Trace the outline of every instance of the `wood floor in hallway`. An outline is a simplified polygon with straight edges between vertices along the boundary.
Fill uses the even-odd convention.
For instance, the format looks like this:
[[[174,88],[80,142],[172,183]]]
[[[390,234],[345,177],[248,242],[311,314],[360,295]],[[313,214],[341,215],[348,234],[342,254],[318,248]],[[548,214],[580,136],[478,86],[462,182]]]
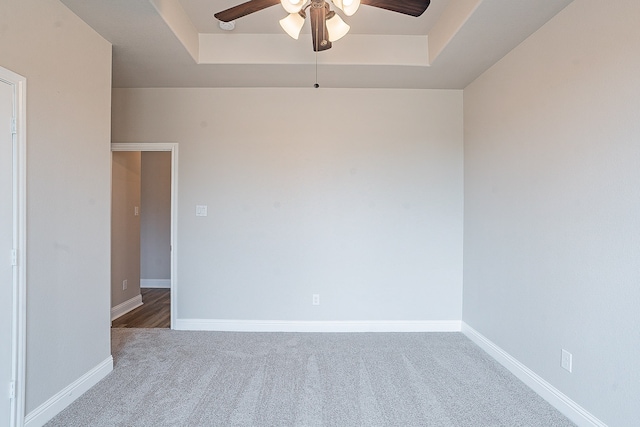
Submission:
[[[112,321],[112,328],[170,328],[170,289],[146,288],[141,289],[143,305]]]

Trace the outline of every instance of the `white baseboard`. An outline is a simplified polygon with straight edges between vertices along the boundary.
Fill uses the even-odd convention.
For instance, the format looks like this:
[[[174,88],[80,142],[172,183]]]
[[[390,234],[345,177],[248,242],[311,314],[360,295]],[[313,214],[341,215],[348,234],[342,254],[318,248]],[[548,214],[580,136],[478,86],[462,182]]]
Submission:
[[[475,330],[464,322],[462,322],[462,332],[470,339],[511,372],[529,387],[548,402],[580,427],[607,427],[607,425],[591,414],[563,393],[484,336]]]
[[[461,321],[335,321],[287,321],[265,320],[183,319],[175,319],[175,329],[180,330],[219,331],[250,332],[459,332],[461,328]]]
[[[141,294],[134,297],[112,308],[111,309],[111,319],[112,321],[125,314],[142,305],[143,305],[142,298]]]
[[[169,279],[140,279],[140,287],[143,288],[159,288],[170,289],[171,287],[171,280]]]
[[[96,384],[113,370],[113,359],[110,355],[109,357],[71,384],[53,396],[41,405],[29,413],[25,418],[24,427],[41,427],[63,410],[84,393]]]

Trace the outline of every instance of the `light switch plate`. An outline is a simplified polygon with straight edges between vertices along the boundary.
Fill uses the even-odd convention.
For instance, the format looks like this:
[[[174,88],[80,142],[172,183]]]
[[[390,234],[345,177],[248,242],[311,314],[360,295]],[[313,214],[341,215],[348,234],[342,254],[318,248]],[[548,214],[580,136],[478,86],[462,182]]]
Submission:
[[[196,205],[196,216],[200,216],[205,217],[207,216],[207,205]]]

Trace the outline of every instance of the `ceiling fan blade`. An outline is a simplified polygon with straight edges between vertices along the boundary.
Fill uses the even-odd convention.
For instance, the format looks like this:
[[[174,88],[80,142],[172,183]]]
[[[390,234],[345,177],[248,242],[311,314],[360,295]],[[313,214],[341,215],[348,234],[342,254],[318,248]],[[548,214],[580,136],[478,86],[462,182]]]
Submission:
[[[430,0],[361,0],[361,4],[363,4],[388,10],[416,17],[420,16],[428,7],[430,3]]]
[[[280,0],[251,0],[220,12],[214,14],[215,18],[224,22],[229,22],[247,15],[264,9],[275,5],[280,4]]]
[[[310,14],[311,28],[313,43],[313,48],[316,52],[330,49],[332,45],[328,38],[328,32],[326,26],[326,15],[329,8],[328,4],[323,0],[313,0],[309,9]]]

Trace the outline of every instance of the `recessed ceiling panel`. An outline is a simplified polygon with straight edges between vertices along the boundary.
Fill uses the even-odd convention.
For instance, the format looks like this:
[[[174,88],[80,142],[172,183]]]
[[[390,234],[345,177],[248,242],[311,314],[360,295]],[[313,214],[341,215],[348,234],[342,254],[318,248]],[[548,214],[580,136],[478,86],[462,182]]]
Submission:
[[[433,0],[423,16],[415,18],[364,5],[352,16],[344,19],[352,29],[343,39],[334,42],[334,48],[314,55],[306,22],[299,40],[286,40],[277,21],[287,15],[279,4],[236,20],[236,29],[228,33],[221,30],[213,14],[243,2],[243,0],[152,0],[86,0],[60,0],[113,45],[113,86],[121,87],[311,87],[315,80],[316,71],[322,87],[462,89],[569,4],[573,0]],[[245,52],[246,58],[236,61],[219,60],[212,52],[203,52],[203,39],[212,36],[217,44],[226,34],[233,41],[233,35],[243,35],[258,41],[261,37],[282,39],[287,51],[274,53],[269,57],[269,51],[260,52],[261,60],[252,59],[250,49]],[[162,17],[163,9],[172,10],[173,18]],[[232,43],[219,49],[233,49]]]

